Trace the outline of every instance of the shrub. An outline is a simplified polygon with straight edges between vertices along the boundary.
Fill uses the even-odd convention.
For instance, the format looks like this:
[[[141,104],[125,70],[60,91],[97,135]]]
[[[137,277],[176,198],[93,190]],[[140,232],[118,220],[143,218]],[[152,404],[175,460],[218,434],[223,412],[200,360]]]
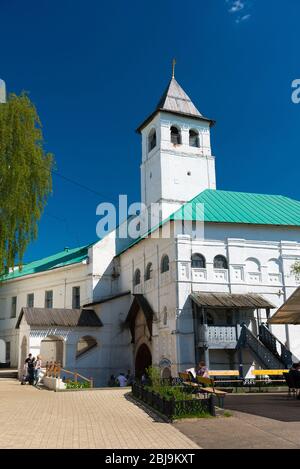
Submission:
[[[66,389],[79,389],[90,388],[91,386],[89,382],[85,381],[75,381],[69,380],[67,381],[66,382]]]

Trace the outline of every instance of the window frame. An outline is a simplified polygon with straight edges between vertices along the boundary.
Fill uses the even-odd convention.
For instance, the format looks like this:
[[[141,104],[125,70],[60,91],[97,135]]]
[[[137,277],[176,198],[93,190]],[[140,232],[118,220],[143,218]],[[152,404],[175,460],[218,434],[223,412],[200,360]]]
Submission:
[[[216,255],[214,258],[213,264],[213,268],[215,269],[228,270],[228,262],[227,258],[223,255]],[[222,266],[223,267],[217,266],[215,264],[217,261],[217,259],[225,261],[225,263],[226,267]]]
[[[166,254],[164,254],[161,259],[160,270],[161,274],[162,274],[169,271],[170,269],[170,263],[169,256]]]
[[[148,153],[150,153],[157,145],[157,135],[156,128],[153,127],[150,131],[148,135],[147,143],[148,149]]]
[[[53,290],[46,290],[45,293],[45,308],[52,309],[53,307]],[[47,298],[47,294],[52,294],[50,295],[51,297],[51,306],[48,306],[47,302],[50,300]]]
[[[170,142],[174,145],[178,145],[182,144],[181,130],[178,126],[174,125],[173,124],[170,128]],[[175,135],[177,136],[177,142],[173,141],[172,136]],[[175,132],[171,129],[176,129],[177,132]]]
[[[147,267],[146,265],[145,276],[145,281],[151,280],[153,277],[153,264],[152,262],[148,262]]]
[[[80,309],[80,290],[80,286],[73,286],[72,289],[72,308],[75,309]],[[79,294],[76,295],[75,291],[78,290],[79,292]],[[76,300],[79,300],[79,302],[78,304]]]
[[[206,261],[205,256],[200,253],[193,253],[191,257],[191,268],[195,268],[206,269]],[[203,261],[203,265],[201,266],[195,265],[195,262],[200,262]],[[195,259],[196,256],[198,256],[198,259]]]
[[[189,146],[195,148],[200,148],[200,142],[199,131],[198,131],[194,129],[189,129]],[[191,139],[195,139],[195,143],[197,144],[191,144]],[[190,134],[193,133],[193,135]]]
[[[27,302],[26,300],[27,307],[32,308],[34,307],[34,293],[28,293],[27,296]],[[32,302],[28,300],[31,299],[32,299]]]
[[[10,318],[16,318],[17,314],[17,296],[13,296],[12,298],[11,296],[11,303]]]
[[[138,268],[137,268],[134,273],[133,284],[134,282],[134,287],[135,287],[141,284],[141,270]],[[138,278],[138,283],[137,281]]]

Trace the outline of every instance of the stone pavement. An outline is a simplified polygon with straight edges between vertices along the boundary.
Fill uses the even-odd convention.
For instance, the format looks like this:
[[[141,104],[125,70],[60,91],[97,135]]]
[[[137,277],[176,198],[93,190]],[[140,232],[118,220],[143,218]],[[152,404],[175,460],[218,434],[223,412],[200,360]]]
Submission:
[[[228,395],[225,399],[226,409],[232,409],[232,417],[223,417],[212,419],[204,419],[179,421],[173,425],[205,449],[217,449],[221,448],[228,449],[293,449],[300,448],[300,400],[288,400],[286,395],[251,395]]]
[[[0,448],[72,448],[137,449],[195,449],[199,446],[192,441],[173,426],[152,417],[130,401],[127,395],[130,389],[108,389],[89,391],[62,392],[58,393],[45,390],[38,390],[28,385],[22,387],[17,380],[0,379]]]

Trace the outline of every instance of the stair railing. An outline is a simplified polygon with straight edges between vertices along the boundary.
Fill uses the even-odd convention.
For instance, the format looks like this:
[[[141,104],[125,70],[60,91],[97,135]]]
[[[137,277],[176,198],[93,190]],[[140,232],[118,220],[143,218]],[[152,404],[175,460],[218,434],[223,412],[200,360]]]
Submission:
[[[274,355],[278,357],[281,362],[288,368],[292,365],[292,353],[288,349],[266,326],[267,325],[262,324],[259,328],[259,339]],[[277,344],[279,346],[280,354],[278,351]]]

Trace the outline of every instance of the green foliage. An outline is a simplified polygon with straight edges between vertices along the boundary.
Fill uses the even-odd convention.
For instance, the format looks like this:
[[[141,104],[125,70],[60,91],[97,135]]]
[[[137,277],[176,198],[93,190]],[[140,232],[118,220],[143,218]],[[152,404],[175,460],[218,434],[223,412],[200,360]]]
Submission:
[[[52,182],[51,171],[53,164],[53,155],[44,151],[44,143],[40,120],[35,107],[26,94],[22,93],[19,97],[12,93],[5,104],[0,104],[0,198],[1,202],[0,211],[0,272],[6,268],[13,267],[17,258],[20,267],[26,246],[37,237],[37,224],[42,214],[49,195],[52,189]]]
[[[149,379],[149,384],[143,387],[149,391],[151,391],[157,394],[162,398],[168,401],[172,400],[175,401],[175,410],[173,418],[177,419],[182,418],[205,418],[212,417],[207,411],[203,410],[201,399],[198,399],[196,395],[192,393],[193,389],[178,385],[173,386],[160,378],[160,369],[151,365],[146,371]],[[189,413],[187,413],[186,408],[182,403],[184,401],[190,401],[194,399],[193,410]]]
[[[89,382],[85,381],[76,381],[76,382],[71,380],[67,380],[66,383],[66,389],[79,389],[90,388],[91,386]]]
[[[300,273],[300,261],[296,261],[292,266],[291,271],[291,273],[295,275],[299,275]]]

